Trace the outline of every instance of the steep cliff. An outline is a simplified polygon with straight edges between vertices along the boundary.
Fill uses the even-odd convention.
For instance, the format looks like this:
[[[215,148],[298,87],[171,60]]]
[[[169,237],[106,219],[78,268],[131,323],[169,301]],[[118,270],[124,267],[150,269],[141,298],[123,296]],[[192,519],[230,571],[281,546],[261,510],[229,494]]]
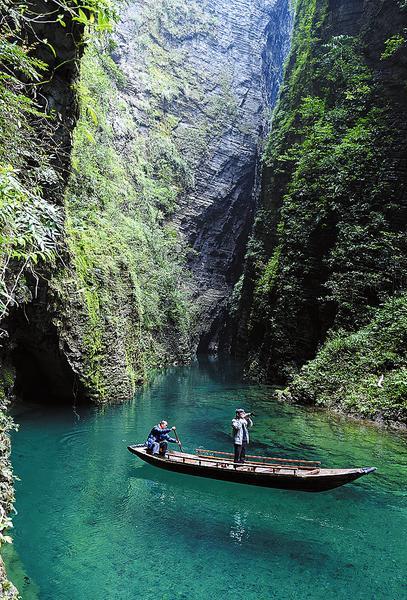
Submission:
[[[274,103],[281,76],[284,58],[288,48],[291,23],[288,0],[277,0],[197,2],[167,1],[158,5],[152,2],[132,3],[122,17],[113,58],[132,84],[120,93],[140,131],[163,128],[176,153],[182,156],[186,172],[182,184],[164,208],[188,249],[187,265],[192,274],[189,284],[195,315],[191,324],[192,348],[204,351],[217,348],[219,330],[223,324],[225,303],[240,271],[254,204],[254,185],[260,140],[264,137],[267,112]],[[266,44],[267,36],[273,43]]]
[[[189,92],[176,93],[166,106],[180,121],[174,132],[174,140],[191,167],[192,183],[180,198],[173,220],[189,247],[188,266],[193,275],[192,288],[193,300],[197,316],[193,333],[193,344],[200,351],[218,351],[219,335],[224,325],[226,304],[232,289],[240,273],[249,230],[251,225],[256,191],[255,180],[261,145],[266,132],[268,114],[275,102],[282,74],[282,69],[289,44],[291,21],[289,3],[285,0],[258,0],[254,2],[243,1],[232,3],[226,0],[199,3],[200,8],[210,21],[207,35],[196,32],[189,36],[172,31],[170,39],[164,29],[162,40],[163,46],[181,53],[184,57],[184,67],[195,76],[189,83]]]
[[[57,315],[54,319],[63,351],[85,392],[100,401],[122,400],[131,396],[137,383],[144,379],[149,369],[169,362],[187,360],[194,351],[217,347],[218,332],[222,326],[226,300],[239,274],[254,203],[254,190],[259,144],[265,132],[266,113],[275,100],[290,33],[290,15],[287,0],[259,0],[255,2],[185,2],[181,0],[166,0],[161,3],[135,1],[123,6],[114,36],[106,43],[88,48],[83,59],[77,88],[81,109],[80,119],[74,133],[73,170],[65,196],[67,238],[72,263],[54,277],[51,283]]]
[[[22,22],[21,43],[30,59],[15,90],[28,83],[34,91],[25,119],[16,118],[15,136],[5,125],[1,150],[13,166],[3,166],[2,183],[19,215],[29,215],[23,229],[17,217],[3,252],[8,279],[4,281],[4,331],[7,338],[2,357],[9,371],[15,373],[18,394],[66,398],[83,395],[101,401],[128,399],[152,367],[187,359],[195,350],[217,349],[227,300],[240,271],[255,200],[258,151],[267,124],[266,116],[275,101],[289,39],[291,22],[288,0],[193,2],[167,0],[161,3],[136,1],[120,6],[120,19],[114,35],[91,44],[84,54],[77,83],[71,85],[83,47],[79,42],[83,27],[109,28],[110,7],[103,2],[92,3],[96,17],[76,16],[67,2],[66,11],[48,24],[43,3],[32,4]],[[29,231],[34,219],[40,223],[31,238]],[[20,153],[16,138],[20,140],[25,152]],[[51,120],[41,116],[44,108]]]
[[[279,103],[265,155],[261,197],[249,246],[240,301],[240,322],[234,347],[247,347],[249,373],[262,379],[287,380],[306,361],[313,358],[329,332],[328,348],[318,355],[320,369],[331,348],[350,332],[360,329],[360,338],[369,339],[368,331],[391,326],[383,315],[389,315],[389,307],[378,313],[377,307],[404,289],[407,254],[406,231],[406,140],[407,118],[405,88],[407,76],[406,3],[391,0],[353,1],[299,0],[297,4],[292,49]],[[397,348],[390,344],[390,336],[383,335],[381,348],[389,350],[384,361],[367,360],[361,369],[358,401],[345,400],[351,392],[349,379],[339,377],[335,380],[347,409],[371,416],[380,414],[380,398],[369,404],[369,387],[383,375],[382,399],[388,417],[405,418],[406,376],[403,334],[399,339]],[[291,390],[296,399],[329,404],[327,378],[316,387],[316,367],[310,367],[300,374],[306,380]],[[341,355],[342,373],[357,362],[358,345],[349,343]],[[405,319],[402,296],[393,302],[399,307],[397,319]],[[398,394],[390,389],[397,378]],[[306,379],[313,369],[313,384]],[[326,382],[324,401],[320,393]]]

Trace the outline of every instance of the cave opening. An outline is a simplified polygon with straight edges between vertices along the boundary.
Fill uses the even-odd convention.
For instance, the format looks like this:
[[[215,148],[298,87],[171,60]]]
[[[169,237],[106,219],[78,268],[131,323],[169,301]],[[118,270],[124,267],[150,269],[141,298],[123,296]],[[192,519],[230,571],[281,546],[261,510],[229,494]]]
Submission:
[[[13,327],[9,335],[13,341],[8,353],[7,361],[11,366],[15,376],[14,393],[16,400],[26,403],[57,404],[76,404],[84,401],[85,397],[84,390],[61,348],[57,329],[45,312],[41,308],[41,303],[27,306],[15,311],[12,319]]]

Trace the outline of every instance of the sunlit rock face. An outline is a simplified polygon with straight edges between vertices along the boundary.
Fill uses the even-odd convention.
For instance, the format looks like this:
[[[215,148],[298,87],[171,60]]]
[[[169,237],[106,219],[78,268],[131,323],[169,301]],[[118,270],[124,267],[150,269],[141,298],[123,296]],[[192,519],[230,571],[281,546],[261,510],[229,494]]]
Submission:
[[[289,44],[291,17],[288,0],[206,0],[202,1],[168,0],[158,3],[154,0],[136,1],[124,8],[116,37],[117,45],[112,53],[113,59],[125,75],[128,83],[122,92],[123,98],[129,108],[127,116],[136,123],[139,132],[151,137],[151,130],[160,130],[160,169],[165,169],[168,163],[181,157],[184,163],[180,168],[180,180],[175,187],[176,199],[170,207],[166,201],[163,207],[165,218],[181,235],[187,247],[188,264],[193,277],[186,284],[190,289],[196,309],[193,331],[193,346],[200,351],[217,351],[224,318],[226,302],[240,273],[255,202],[258,160],[271,108],[275,101],[282,75],[282,68]],[[118,117],[114,122],[116,144],[131,145],[122,119]],[[163,133],[175,145],[180,157],[169,156],[162,144]]]

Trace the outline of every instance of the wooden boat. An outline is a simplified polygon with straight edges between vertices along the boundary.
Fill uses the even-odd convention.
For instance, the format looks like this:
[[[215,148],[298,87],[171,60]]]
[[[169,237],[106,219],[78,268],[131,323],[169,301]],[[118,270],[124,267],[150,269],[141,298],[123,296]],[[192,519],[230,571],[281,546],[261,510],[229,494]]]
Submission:
[[[330,490],[348,483],[376,470],[374,467],[369,467],[349,469],[329,469],[320,467],[320,462],[248,455],[244,464],[237,464],[233,462],[233,454],[202,449],[196,449],[196,455],[177,451],[170,451],[164,456],[153,455],[147,452],[146,445],[128,445],[128,450],[144,461],[160,468],[179,473],[265,487],[302,491],[315,492]]]

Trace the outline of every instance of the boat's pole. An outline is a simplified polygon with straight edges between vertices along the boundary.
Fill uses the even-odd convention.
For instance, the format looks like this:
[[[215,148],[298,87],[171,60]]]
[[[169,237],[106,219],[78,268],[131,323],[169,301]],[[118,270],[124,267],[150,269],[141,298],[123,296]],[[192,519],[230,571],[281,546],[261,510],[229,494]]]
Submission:
[[[175,428],[174,431],[175,438],[178,444],[181,451],[182,453],[183,451],[182,445],[177,432]]]

